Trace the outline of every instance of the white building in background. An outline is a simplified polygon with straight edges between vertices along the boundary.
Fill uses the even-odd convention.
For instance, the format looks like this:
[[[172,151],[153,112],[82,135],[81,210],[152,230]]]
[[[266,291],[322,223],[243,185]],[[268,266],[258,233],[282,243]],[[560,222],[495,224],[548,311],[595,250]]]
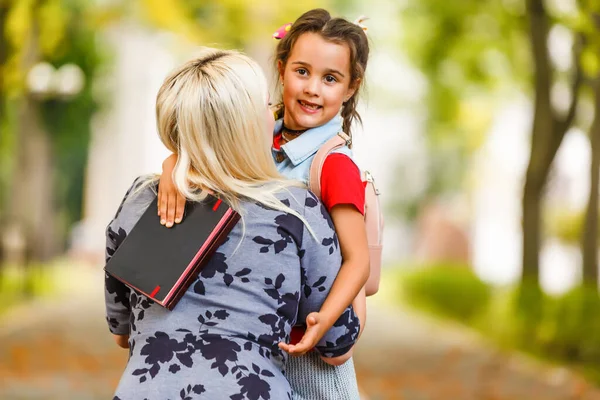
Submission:
[[[105,37],[111,49],[114,61],[110,69],[98,83],[96,88],[103,101],[103,111],[94,117],[85,189],[84,219],[75,231],[73,243],[74,251],[94,255],[103,254],[105,238],[104,234],[106,226],[114,214],[124,194],[136,177],[143,174],[160,172],[162,160],[169,154],[158,138],[155,121],[155,99],[159,88],[167,74],[179,62],[176,44],[168,34],[152,32],[133,24],[121,23],[107,31]]]

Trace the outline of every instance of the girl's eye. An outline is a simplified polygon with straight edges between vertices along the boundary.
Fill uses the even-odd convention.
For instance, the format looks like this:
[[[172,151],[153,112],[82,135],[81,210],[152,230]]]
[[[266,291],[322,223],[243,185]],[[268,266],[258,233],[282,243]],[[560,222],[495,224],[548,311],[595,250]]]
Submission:
[[[308,73],[306,69],[302,68],[298,68],[300,69],[297,69],[297,72],[301,75],[303,76],[307,74]]]
[[[337,82],[337,80],[334,76],[330,75],[327,75],[325,78],[326,82],[329,83],[333,83]]]

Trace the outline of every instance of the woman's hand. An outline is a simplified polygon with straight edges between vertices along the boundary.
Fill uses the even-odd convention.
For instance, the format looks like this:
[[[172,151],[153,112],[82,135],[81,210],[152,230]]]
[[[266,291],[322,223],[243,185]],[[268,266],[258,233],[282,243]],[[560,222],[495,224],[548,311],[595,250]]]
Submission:
[[[163,169],[159,183],[157,203],[158,209],[158,214],[160,217],[160,223],[169,228],[171,227],[176,223],[182,222],[185,206],[185,199],[178,191],[172,178],[173,171],[177,162],[177,154],[173,154],[164,160],[162,165]]]
[[[128,344],[129,336],[130,335],[113,335],[114,339],[118,346],[122,348],[127,349],[129,348],[129,342]]]

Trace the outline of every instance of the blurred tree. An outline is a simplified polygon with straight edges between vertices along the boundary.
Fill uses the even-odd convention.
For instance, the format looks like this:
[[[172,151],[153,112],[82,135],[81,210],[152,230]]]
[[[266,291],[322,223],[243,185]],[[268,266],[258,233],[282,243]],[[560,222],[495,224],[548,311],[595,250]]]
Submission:
[[[539,275],[539,254],[541,243],[541,208],[543,192],[552,163],[566,132],[572,125],[575,117],[580,96],[579,90],[582,82],[581,55],[581,45],[578,39],[574,46],[573,72],[569,84],[570,103],[565,114],[558,110],[551,104],[551,95],[552,87],[555,83],[554,76],[556,75],[548,53],[548,42],[549,30],[553,23],[542,0],[526,0],[529,23],[529,36],[534,67],[534,110],[530,158],[526,174],[523,196],[523,252],[522,279],[534,287],[538,287]]]
[[[558,13],[549,16],[543,0],[514,1],[510,0],[475,0],[447,3],[432,0],[410,1],[403,11],[405,46],[408,53],[428,78],[429,86],[426,102],[428,118],[426,130],[433,163],[428,195],[454,191],[462,181],[470,152],[482,143],[495,107],[505,101],[507,96],[524,91],[534,96],[534,111],[530,157],[523,194],[523,279],[532,282],[534,288],[538,288],[539,259],[541,220],[541,201],[551,164],[566,132],[575,120],[582,77],[579,39],[573,47],[573,61],[570,68],[558,71],[551,62],[548,52],[549,32],[551,28],[559,25],[571,33],[579,33],[581,20]],[[563,110],[553,106],[551,93],[557,82],[568,87],[567,103]]]
[[[583,67],[593,92],[594,104],[594,119],[589,134],[591,149],[590,180],[590,192],[585,215],[582,239],[583,281],[593,287],[597,287],[598,283],[598,207],[600,168],[600,3],[589,0],[582,0],[578,3],[584,12],[585,18],[581,24],[586,46]]]
[[[582,249],[583,271],[583,281],[592,285],[597,285],[598,281],[598,199],[600,172],[600,78],[596,78],[592,84],[594,88],[595,104],[595,118],[589,133],[591,148],[590,179],[590,192],[584,220],[584,227],[582,231]]]
[[[401,11],[403,38],[403,48],[419,69],[427,77],[428,87],[424,105],[427,116],[425,129],[430,155],[430,179],[425,195],[429,196],[456,191],[463,180],[470,154],[480,146],[489,127],[495,107],[501,104],[507,94],[515,93],[516,85],[530,81],[530,60],[527,54],[527,39],[525,33],[526,18],[519,2],[495,0],[465,0],[458,2],[443,2],[436,0],[409,1]]]
[[[10,172],[7,186],[7,205],[2,207],[1,247],[12,250],[16,262],[48,260],[63,248],[65,225],[80,217],[81,190],[89,133],[89,122],[95,107],[89,85],[95,69],[100,61],[86,13],[90,4],[83,0],[5,0],[1,3],[6,13],[1,34],[6,60],[1,71],[1,90],[6,112],[0,115],[0,124],[7,128],[0,142],[0,151],[15,155],[2,161]],[[43,60],[58,67],[72,61],[82,69],[88,81],[79,95],[62,103],[51,91],[37,93],[28,86],[28,74],[32,67]]]

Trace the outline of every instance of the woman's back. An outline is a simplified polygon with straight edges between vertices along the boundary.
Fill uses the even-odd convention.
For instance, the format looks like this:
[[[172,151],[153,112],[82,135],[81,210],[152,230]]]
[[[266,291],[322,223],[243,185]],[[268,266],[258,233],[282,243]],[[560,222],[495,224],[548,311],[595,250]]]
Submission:
[[[292,396],[284,376],[285,356],[277,345],[281,341],[287,341],[292,327],[297,321],[303,321],[308,313],[318,310],[330,289],[341,262],[337,239],[328,215],[315,197],[305,189],[291,188],[279,194],[279,199],[306,219],[319,240],[314,239],[300,219],[292,214],[270,209],[248,202],[242,204],[245,227],[239,222],[173,310],[169,311],[128,289],[113,278],[107,276],[106,287],[107,319],[113,334],[130,334],[130,359],[115,395],[122,400],[131,399],[203,398],[212,399],[284,399]],[[108,229],[107,255],[111,255],[155,198],[153,190],[146,188],[125,202]],[[358,322],[350,308],[316,348],[323,354],[333,356],[345,353],[354,342],[358,333]]]

